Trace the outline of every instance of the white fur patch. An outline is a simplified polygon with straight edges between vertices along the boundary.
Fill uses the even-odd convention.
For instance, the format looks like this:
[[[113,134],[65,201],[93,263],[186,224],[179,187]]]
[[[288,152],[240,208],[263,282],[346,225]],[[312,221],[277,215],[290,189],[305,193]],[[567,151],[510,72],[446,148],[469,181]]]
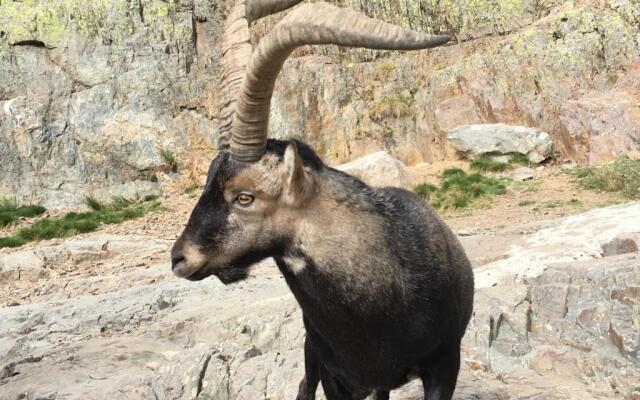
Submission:
[[[303,271],[306,267],[306,262],[303,258],[299,257],[283,257],[283,261],[285,262],[287,266],[294,275],[296,275]]]

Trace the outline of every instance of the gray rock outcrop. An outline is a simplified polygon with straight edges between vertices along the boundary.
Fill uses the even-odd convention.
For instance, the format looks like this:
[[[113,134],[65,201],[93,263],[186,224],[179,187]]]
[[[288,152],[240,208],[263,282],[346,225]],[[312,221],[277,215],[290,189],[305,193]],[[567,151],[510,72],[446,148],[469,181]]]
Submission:
[[[501,124],[480,124],[478,125],[468,125],[457,127],[448,133],[447,138],[454,149],[466,155],[476,156],[485,154],[495,156],[525,155],[531,162],[540,163],[549,157],[553,152],[553,143],[549,135],[534,128]]]

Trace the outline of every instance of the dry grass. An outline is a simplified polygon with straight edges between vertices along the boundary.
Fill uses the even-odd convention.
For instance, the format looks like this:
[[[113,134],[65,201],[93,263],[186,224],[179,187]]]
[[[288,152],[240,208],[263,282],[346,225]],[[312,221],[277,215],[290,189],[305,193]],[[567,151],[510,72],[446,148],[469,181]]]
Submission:
[[[626,158],[620,158],[610,163],[599,167],[590,166],[580,167],[575,170],[574,175],[576,179],[576,183],[581,187],[592,190],[608,192],[620,192],[625,198],[632,199],[640,199],[640,161]]]

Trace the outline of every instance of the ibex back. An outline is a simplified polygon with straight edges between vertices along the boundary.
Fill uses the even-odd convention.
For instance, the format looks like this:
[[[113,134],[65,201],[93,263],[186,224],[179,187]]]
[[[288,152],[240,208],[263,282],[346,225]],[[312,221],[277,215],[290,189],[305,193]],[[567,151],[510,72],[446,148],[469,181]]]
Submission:
[[[265,258],[273,257],[302,310],[306,332],[305,353],[305,377],[301,384],[297,400],[312,400],[321,381],[327,400],[362,399],[373,393],[377,400],[388,399],[389,391],[402,385],[415,375],[423,380],[427,400],[451,400],[460,366],[460,343],[473,309],[473,276],[467,257],[454,234],[425,202],[410,192],[395,188],[374,189],[356,178],[326,166],[308,145],[295,141],[267,140],[269,108],[274,82],[285,59],[297,45],[324,43],[394,49],[418,49],[444,44],[448,37],[418,34],[368,18],[354,12],[321,3],[302,5],[289,14],[260,44],[250,57],[248,25],[252,19],[291,7],[299,1],[247,3],[241,0],[230,15],[230,34],[223,41],[223,87],[241,91],[237,97],[227,94],[221,107],[223,124],[220,153],[211,164],[205,189],[172,252],[174,274],[195,281],[214,275],[227,284],[246,278],[249,267]],[[246,69],[246,75],[239,85],[239,71]]]

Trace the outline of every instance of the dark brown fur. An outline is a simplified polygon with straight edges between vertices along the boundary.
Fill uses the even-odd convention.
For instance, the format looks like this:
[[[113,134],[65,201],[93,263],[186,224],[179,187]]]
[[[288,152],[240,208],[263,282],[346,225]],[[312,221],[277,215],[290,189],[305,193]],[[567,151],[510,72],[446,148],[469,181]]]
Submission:
[[[455,387],[460,361],[460,342],[472,312],[473,294],[473,277],[467,257],[454,234],[425,202],[410,192],[395,188],[374,189],[355,178],[324,165],[308,146],[300,143],[270,140],[266,155],[256,163],[234,162],[225,151],[212,163],[206,188],[172,253],[176,275],[195,280],[215,275],[226,283],[245,278],[247,269],[254,263],[268,257],[273,257],[302,309],[307,336],[305,347],[305,378],[301,384],[298,400],[314,399],[317,385],[321,381],[328,399],[363,399],[374,391],[378,399],[387,399],[389,391],[402,385],[413,375],[421,377],[425,387],[425,397],[430,400],[450,400]],[[237,197],[241,192],[254,198],[249,206],[240,205]]]

